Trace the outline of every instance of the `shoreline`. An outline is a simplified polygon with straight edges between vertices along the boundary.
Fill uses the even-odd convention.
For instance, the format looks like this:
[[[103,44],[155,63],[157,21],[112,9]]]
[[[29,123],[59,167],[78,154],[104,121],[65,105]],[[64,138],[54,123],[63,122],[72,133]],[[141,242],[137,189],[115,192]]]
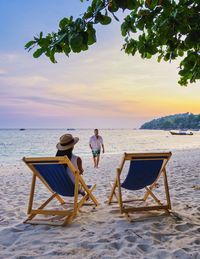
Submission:
[[[153,150],[141,152],[142,151],[134,151],[130,153],[156,153],[167,152],[171,152],[176,154],[184,152],[200,152],[200,148],[186,148],[182,149],[170,149],[166,150],[162,149],[163,150]],[[107,153],[106,151],[103,155],[101,151],[101,158],[99,159],[102,159],[102,157],[119,156],[121,156],[122,157],[125,152],[113,152]],[[0,165],[5,164],[5,163],[11,165],[20,165],[21,163],[23,164],[22,160],[23,156],[21,159],[12,161],[5,161],[5,159],[1,161],[0,159]],[[92,162],[92,156],[91,152],[88,154],[81,154],[77,152],[76,153],[76,149],[74,153],[78,156],[79,156],[84,159],[86,158],[91,160]],[[27,157],[41,157],[36,155],[34,156],[24,156]],[[53,157],[55,156],[47,155],[49,156],[44,156],[47,157]],[[125,153],[129,153],[131,152],[127,152]],[[7,157],[6,158],[7,160]]]

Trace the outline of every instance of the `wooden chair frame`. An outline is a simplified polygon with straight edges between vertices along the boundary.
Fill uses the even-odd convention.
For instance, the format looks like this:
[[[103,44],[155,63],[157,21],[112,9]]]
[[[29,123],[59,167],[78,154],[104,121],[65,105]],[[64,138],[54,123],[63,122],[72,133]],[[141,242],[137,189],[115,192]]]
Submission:
[[[26,223],[36,225],[44,225],[61,226],[65,226],[72,221],[72,220],[76,215],[81,206],[86,205],[94,205],[98,206],[99,204],[93,195],[92,192],[96,186],[96,184],[89,189],[85,183],[79,171],[75,169],[75,168],[67,156],[61,157],[51,157],[29,158],[23,158],[24,163],[30,168],[33,173],[30,193],[27,213],[30,216],[23,222]],[[55,164],[67,164],[71,171],[74,173],[75,177],[74,199],[74,203],[68,203],[63,200],[60,195],[53,191],[49,185],[48,185],[44,179],[35,168],[32,164],[36,164],[36,161],[46,161],[42,164],[49,164],[48,161],[55,161],[54,165]],[[36,178],[39,178],[40,180],[47,188],[52,194],[38,209],[33,209],[34,194],[35,192]],[[64,216],[63,222],[61,223],[44,222],[36,221],[31,220],[38,214],[51,215],[59,215]],[[58,200],[60,204],[73,204],[73,209],[69,210],[47,210],[43,209],[55,198]],[[79,188],[79,184],[81,185],[86,194],[78,201]],[[94,203],[84,203],[90,198]]]
[[[114,184],[110,183],[112,189],[108,202],[109,206],[112,203],[118,203],[120,208],[120,213],[125,215],[125,216],[128,221],[132,221],[131,220],[129,216],[128,213],[133,212],[143,211],[158,210],[164,209],[166,213],[170,214],[169,213],[169,210],[171,210],[171,204],[168,184],[166,170],[166,166],[172,154],[171,152],[167,153],[124,153],[124,155],[122,159],[122,161],[119,168],[117,168],[116,177]],[[162,156],[168,157],[164,159],[162,167],[155,182],[148,187],[144,187],[146,191],[145,195],[141,199],[127,200],[123,200],[122,198],[122,194],[120,181],[120,177],[125,161],[130,160],[128,161],[133,160],[132,157],[134,157],[134,162],[138,158],[141,162],[141,156],[145,161],[145,157],[152,157],[152,159],[147,158],[149,159],[147,160],[160,160],[164,158],[158,158]],[[152,190],[156,185],[161,175],[163,175],[165,190],[167,204],[165,205],[159,200],[153,192]],[[156,206],[148,206],[132,207],[128,207],[130,208],[125,207],[124,203],[128,203],[136,201],[140,201],[142,202],[146,201],[150,195],[157,204]],[[112,201],[113,197],[114,195],[117,201]],[[118,189],[118,196],[115,191],[117,187]]]

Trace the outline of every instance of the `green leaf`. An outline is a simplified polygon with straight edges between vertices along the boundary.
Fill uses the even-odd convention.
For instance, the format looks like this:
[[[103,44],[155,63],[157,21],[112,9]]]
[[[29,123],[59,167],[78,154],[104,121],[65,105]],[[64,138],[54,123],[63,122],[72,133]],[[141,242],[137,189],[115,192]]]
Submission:
[[[167,61],[170,59],[170,53],[168,53],[164,56],[164,60]]]
[[[70,24],[69,23],[69,20],[67,18],[63,18],[59,23],[59,27],[62,29],[65,29],[66,25]]]
[[[51,62],[55,64],[56,63],[58,62],[55,60],[55,54],[52,50],[49,57],[51,61]]]
[[[151,54],[147,52],[146,54],[146,58],[149,59],[153,56]]]
[[[182,57],[184,55],[184,51],[181,49],[178,50],[178,55]]]
[[[100,11],[103,7],[104,6],[102,1],[101,0],[97,0],[96,3],[95,11],[96,13]]]
[[[88,24],[88,27],[86,32],[88,33],[88,45],[91,45],[95,43],[96,41],[96,32],[94,28],[93,29],[92,25]]]
[[[122,22],[121,28],[121,32],[122,36],[124,36],[125,37],[127,33],[127,26],[128,26],[126,22],[124,22],[123,24]]]
[[[95,19],[94,22],[97,23],[101,22],[103,19],[103,15],[99,12],[95,15]]]
[[[73,34],[70,40],[71,50],[72,48],[73,52],[78,53],[81,51],[82,44],[83,42],[83,38],[81,34],[80,33],[76,33],[74,34]]]
[[[103,15],[102,16],[103,19],[99,22],[103,25],[107,25],[111,22],[111,18],[109,16]]]
[[[88,33],[86,32],[82,32],[81,34],[83,38],[83,40],[81,50],[85,51],[88,50]]]
[[[144,20],[145,19],[141,18],[136,25],[136,27],[140,30],[144,30]]]
[[[31,46],[37,42],[35,41],[30,41],[25,45],[25,49],[27,49]]]
[[[137,1],[135,0],[127,0],[127,9],[132,10],[137,6]]]
[[[157,61],[160,62],[163,56],[162,54],[158,56]]]
[[[149,7],[152,11],[158,4],[158,0],[151,0],[151,2]]]
[[[33,57],[36,58],[40,57],[45,51],[45,49],[41,48],[39,49],[38,49],[33,53]]]
[[[118,0],[119,7],[123,9],[123,10],[127,9],[128,4],[127,1],[128,0]]]
[[[66,44],[63,46],[63,50],[66,55],[69,56],[69,52],[70,54],[71,49],[68,44]]]

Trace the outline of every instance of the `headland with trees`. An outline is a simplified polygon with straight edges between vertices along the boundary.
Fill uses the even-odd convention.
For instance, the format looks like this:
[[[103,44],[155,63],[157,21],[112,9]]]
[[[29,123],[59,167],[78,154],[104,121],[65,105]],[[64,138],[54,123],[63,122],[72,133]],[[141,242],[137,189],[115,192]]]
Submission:
[[[169,130],[174,129],[178,130],[179,129],[183,130],[192,129],[200,129],[200,114],[196,115],[188,112],[187,113],[171,115],[155,119],[151,121],[145,123],[139,128],[142,129],[160,129]]]

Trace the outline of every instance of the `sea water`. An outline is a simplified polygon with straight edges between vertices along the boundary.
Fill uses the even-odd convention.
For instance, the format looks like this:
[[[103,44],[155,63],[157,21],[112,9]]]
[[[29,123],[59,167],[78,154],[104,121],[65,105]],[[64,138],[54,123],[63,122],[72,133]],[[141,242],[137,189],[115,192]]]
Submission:
[[[0,130],[0,162],[11,164],[21,161],[22,157],[28,157],[55,156],[56,152],[56,145],[58,142],[61,135],[66,133],[70,133],[74,136],[79,137],[79,141],[75,146],[74,153],[82,157],[85,156],[91,156],[91,151],[88,144],[90,136],[93,135],[93,129],[83,129],[70,130],[58,129],[29,129],[24,131],[16,130]],[[111,129],[103,129],[98,132],[103,137],[105,148],[105,154],[122,154],[125,152],[165,152],[177,150],[192,149],[200,148],[200,132],[198,131],[191,136],[185,135],[171,135],[169,131],[157,130]]]

